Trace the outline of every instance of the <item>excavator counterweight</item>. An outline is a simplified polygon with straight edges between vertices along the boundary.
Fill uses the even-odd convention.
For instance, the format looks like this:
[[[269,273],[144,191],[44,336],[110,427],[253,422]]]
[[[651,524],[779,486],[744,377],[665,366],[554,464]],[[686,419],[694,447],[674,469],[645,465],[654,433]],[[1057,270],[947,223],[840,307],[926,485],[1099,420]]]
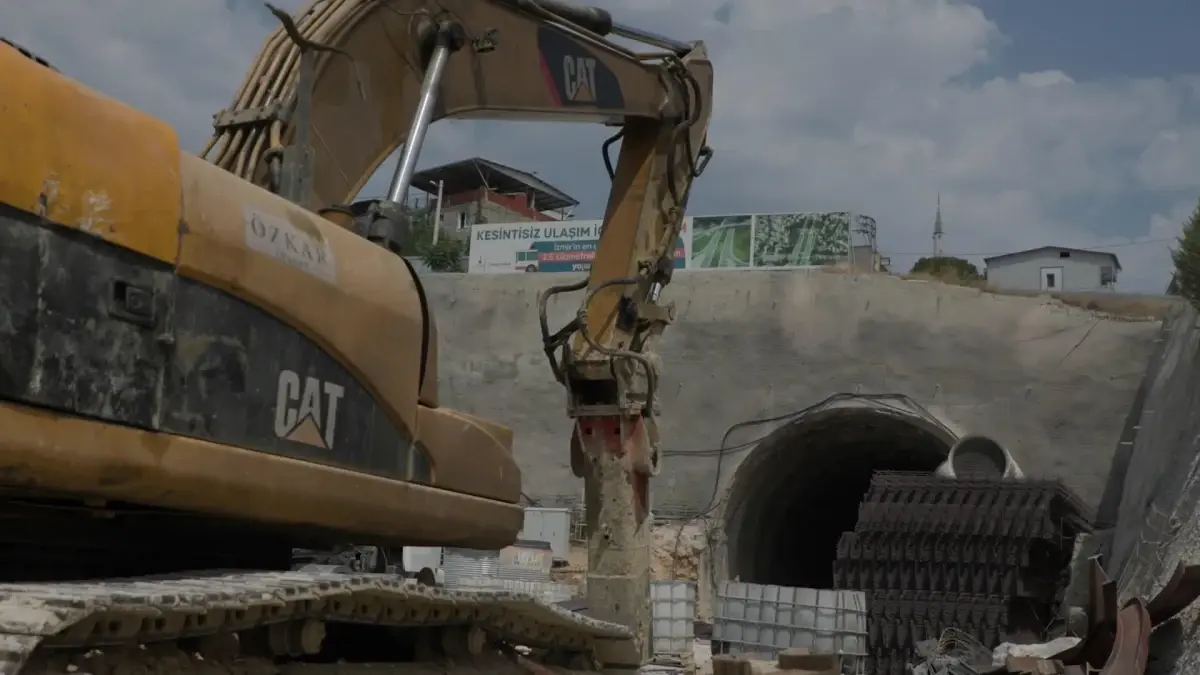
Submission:
[[[281,26],[263,44],[232,104],[214,116],[214,136],[199,157],[181,151],[170,125],[76,83],[12,42],[0,44],[0,674],[163,668],[298,673],[321,662],[423,672],[449,664],[503,672],[638,666],[648,655],[648,479],[658,471],[655,344],[673,310],[659,296],[667,283],[691,185],[712,153],[705,148],[713,76],[703,43],[684,43],[614,22],[608,12],[555,0],[315,0],[294,17],[271,7]],[[572,465],[585,482],[593,535],[589,546],[589,616],[574,614],[522,593],[449,590],[406,579],[397,565],[403,546],[455,546],[491,550],[511,545],[522,527],[521,475],[512,451],[513,429],[445,406],[438,391],[436,311],[403,254],[411,216],[403,203],[429,126],[440,118],[558,120],[606,124],[618,130],[604,151],[613,178],[600,244],[589,276],[570,286],[547,289],[541,306],[545,350],[576,422],[569,444]],[[313,568],[311,552],[370,547],[368,568],[352,574]],[[365,181],[399,147],[404,147],[386,199],[350,206]],[[578,292],[577,319],[555,332],[545,323],[545,304],[557,293]],[[620,152],[614,167],[606,150],[619,140]],[[633,52],[612,36],[647,46]],[[532,656],[517,655],[514,645],[534,647]]]

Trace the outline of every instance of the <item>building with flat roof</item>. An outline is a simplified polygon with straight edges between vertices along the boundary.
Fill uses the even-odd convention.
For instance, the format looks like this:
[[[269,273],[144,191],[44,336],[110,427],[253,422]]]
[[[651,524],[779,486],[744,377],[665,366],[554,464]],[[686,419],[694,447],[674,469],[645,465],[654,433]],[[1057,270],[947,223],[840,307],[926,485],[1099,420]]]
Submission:
[[[441,187],[442,207],[441,225],[444,232],[468,231],[472,224],[562,220],[568,217],[571,209],[578,205],[579,201],[533,174],[486,159],[476,157],[416,172],[411,185],[435,198]]]

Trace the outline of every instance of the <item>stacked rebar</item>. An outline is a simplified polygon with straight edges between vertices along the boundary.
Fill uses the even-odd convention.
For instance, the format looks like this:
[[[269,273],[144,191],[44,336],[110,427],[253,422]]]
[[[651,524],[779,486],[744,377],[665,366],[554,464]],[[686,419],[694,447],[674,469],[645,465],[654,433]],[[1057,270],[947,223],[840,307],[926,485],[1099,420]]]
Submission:
[[[963,478],[952,479],[925,474],[878,472],[860,507],[856,529],[841,536],[834,566],[834,587],[866,591],[868,604],[868,671],[881,675],[902,674],[917,642],[938,637],[945,629],[956,628],[990,647],[1024,631],[1040,637],[1053,619],[1065,589],[1076,536],[1090,527],[1083,504],[1058,481]]]

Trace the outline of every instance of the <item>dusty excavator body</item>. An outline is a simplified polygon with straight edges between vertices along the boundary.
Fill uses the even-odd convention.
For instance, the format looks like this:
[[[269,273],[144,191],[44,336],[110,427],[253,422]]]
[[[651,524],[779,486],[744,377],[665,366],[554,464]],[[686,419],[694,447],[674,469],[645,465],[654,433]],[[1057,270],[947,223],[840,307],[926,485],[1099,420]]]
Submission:
[[[201,158],[182,151],[170,125],[88,89],[12,43],[0,43],[0,515],[0,675],[170,667],[293,672],[322,668],[306,661],[367,663],[399,670],[443,669],[447,657],[495,672],[536,668],[510,650],[515,643],[538,648],[542,663],[555,667],[636,666],[646,654],[644,591],[650,569],[596,580],[598,620],[566,612],[525,594],[435,589],[384,571],[398,547],[429,544],[493,550],[511,544],[522,526],[521,484],[509,427],[442,406],[437,391],[437,331],[420,279],[400,253],[406,218],[402,202],[428,123],[446,116],[586,121],[621,125],[622,148],[581,321],[546,339],[555,377],[569,388],[568,413],[579,421],[571,461],[591,455],[604,472],[589,482],[639,486],[620,512],[622,537],[645,544],[645,458],[653,454],[653,373],[603,365],[651,343],[670,316],[655,304],[666,282],[690,184],[702,167],[712,73],[702,44],[685,44],[615,25],[605,12],[546,0],[323,0],[312,4],[268,38],[231,107],[214,116],[214,136]],[[293,551],[359,546],[383,553],[376,573],[348,575],[294,569]],[[406,147],[389,197],[357,219],[346,205],[384,159],[400,144]],[[598,418],[639,432],[633,445],[614,446],[604,433],[590,439]],[[601,37],[612,32],[635,37],[664,51],[639,55]],[[599,570],[621,565],[602,557]]]
[[[520,474],[511,452],[510,429],[435,405],[436,335],[416,279],[403,259],[283,199],[180,150],[172,128],[4,49],[0,53],[9,88],[25,104],[3,118],[0,145],[14,152],[0,170],[0,198],[5,204],[0,285],[4,291],[6,361],[0,418],[5,434],[6,481],[34,495],[71,495],[198,515],[180,517],[179,534],[202,515],[272,532],[296,528],[287,538],[303,546],[358,538],[393,546],[422,543],[494,548],[510,544],[521,527]],[[122,515],[108,521],[137,521],[139,514]],[[88,121],[108,120],[103,134]]]

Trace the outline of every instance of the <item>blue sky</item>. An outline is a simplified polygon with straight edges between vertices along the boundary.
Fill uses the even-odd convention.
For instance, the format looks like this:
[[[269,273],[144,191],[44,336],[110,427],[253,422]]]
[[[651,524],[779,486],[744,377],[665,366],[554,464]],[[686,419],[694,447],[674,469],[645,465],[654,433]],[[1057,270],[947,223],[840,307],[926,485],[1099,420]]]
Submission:
[[[995,63],[978,69],[979,74],[989,76],[1010,76],[1023,72],[1056,69],[1064,70],[1077,79],[1124,77],[1148,77],[1196,72],[1195,27],[1200,25],[1200,3],[1187,0],[977,0],[977,4],[1008,38]]]
[[[935,199],[942,194],[946,226],[945,249],[951,253],[992,254],[1044,245],[1108,247],[1125,266],[1121,290],[1160,292],[1169,277],[1169,244],[1200,196],[1200,80],[1190,28],[1200,24],[1200,3],[1180,0],[975,0],[595,0],[621,21],[680,38],[705,40],[717,74],[710,142],[718,153],[693,193],[692,214],[852,210],[877,218],[880,246],[902,270],[929,249]],[[42,54],[70,76],[173,123],[185,147],[198,151],[209,136],[212,113],[225,107],[273,22],[254,0],[40,0],[36,3],[0,3],[0,31]],[[433,129],[419,165],[428,166],[478,155],[536,172],[583,201],[578,217],[599,216],[608,186],[598,151],[605,129],[559,125],[442,122]],[[378,195],[386,182],[379,173],[364,192]],[[302,0],[278,0],[277,5],[296,11]]]
[[[974,3],[981,8],[1005,36],[995,58],[970,70],[964,77],[977,82],[994,77],[1014,77],[1020,73],[1058,69],[1079,81],[1188,75],[1198,73],[1195,27],[1200,25],[1200,3],[1183,0],[1145,0],[1139,3],[1122,0],[979,0]],[[1127,189],[1098,195],[1090,205],[1077,204],[1095,224],[1094,231],[1103,236],[1120,236],[1125,229],[1124,222],[1136,221],[1142,214],[1151,213],[1164,201],[1200,198],[1195,189],[1148,190],[1132,184]],[[1195,97],[1184,113],[1194,121],[1200,109]],[[1152,271],[1134,269],[1139,277],[1155,275]],[[1124,247],[1112,249],[1120,255]]]

